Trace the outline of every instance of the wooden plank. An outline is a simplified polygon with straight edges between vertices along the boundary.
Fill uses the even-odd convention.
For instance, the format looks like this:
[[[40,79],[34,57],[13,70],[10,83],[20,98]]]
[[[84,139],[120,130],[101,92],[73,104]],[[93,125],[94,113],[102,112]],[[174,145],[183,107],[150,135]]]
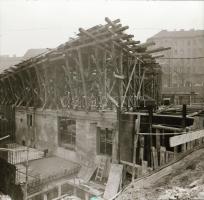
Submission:
[[[152,159],[153,163],[152,164],[154,165],[152,165],[154,169],[157,169],[158,167],[158,158],[157,149],[156,151],[155,147],[152,146],[151,148],[152,152]]]
[[[170,137],[170,147],[174,147],[180,145],[180,144],[184,144],[191,141],[204,137],[204,129],[202,130],[191,132],[184,134],[178,136]]]
[[[117,194],[118,191],[121,183],[122,177],[123,165],[117,164],[111,164],[110,172],[109,175],[107,184],[105,190],[103,198],[108,200],[109,199],[110,199]]]
[[[152,127],[153,128],[158,129],[169,130],[176,131],[180,132],[184,130],[182,128],[178,128],[174,127],[164,126],[159,124],[155,125],[157,124],[153,124]],[[172,134],[173,134],[173,133],[172,132]]]
[[[133,163],[126,161],[120,160],[120,163],[131,167],[138,168],[142,166],[136,164],[134,165]]]
[[[89,180],[90,182],[90,180],[92,176],[96,170],[97,166],[95,165],[91,166],[82,166],[77,176],[81,179],[85,181],[86,184]]]

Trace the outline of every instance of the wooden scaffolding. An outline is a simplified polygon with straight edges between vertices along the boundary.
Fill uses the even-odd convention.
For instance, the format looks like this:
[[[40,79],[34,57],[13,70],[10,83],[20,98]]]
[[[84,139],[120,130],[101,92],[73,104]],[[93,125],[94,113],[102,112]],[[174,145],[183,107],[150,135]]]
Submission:
[[[42,54],[24,61],[3,71],[0,75],[0,104],[7,105],[13,105],[16,107],[22,106],[39,108],[62,109],[70,109],[92,111],[102,110],[106,109],[111,110],[118,106],[128,111],[135,110],[149,100],[154,100],[158,105],[160,101],[161,79],[161,69],[152,53],[169,49],[167,48],[160,48],[149,50],[147,49],[155,43],[143,43],[133,40],[133,35],[127,34],[123,31],[128,30],[128,26],[122,26],[119,19],[112,21],[108,18],[105,18],[106,24],[95,26],[87,30],[80,28],[77,37],[57,47]]]

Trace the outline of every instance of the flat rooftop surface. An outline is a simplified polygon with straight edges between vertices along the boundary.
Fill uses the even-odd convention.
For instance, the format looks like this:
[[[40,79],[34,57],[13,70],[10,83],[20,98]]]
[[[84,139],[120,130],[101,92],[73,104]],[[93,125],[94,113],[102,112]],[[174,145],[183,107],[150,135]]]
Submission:
[[[79,167],[79,165],[70,161],[57,157],[50,157],[41,159],[38,160],[34,160],[29,162],[29,171],[35,172],[39,174],[43,177],[46,176],[57,174],[57,173],[71,170],[75,168]]]
[[[73,174],[75,170],[76,170],[79,168],[79,164],[66,160],[62,158],[56,157],[55,156],[53,157],[42,158],[37,160],[29,161],[29,165],[28,172],[29,180],[31,180],[35,177],[40,177],[38,178],[44,179],[50,177],[61,177],[66,175]],[[17,164],[16,166],[20,172],[26,173],[26,169],[25,164]],[[23,181],[22,178],[21,181]]]

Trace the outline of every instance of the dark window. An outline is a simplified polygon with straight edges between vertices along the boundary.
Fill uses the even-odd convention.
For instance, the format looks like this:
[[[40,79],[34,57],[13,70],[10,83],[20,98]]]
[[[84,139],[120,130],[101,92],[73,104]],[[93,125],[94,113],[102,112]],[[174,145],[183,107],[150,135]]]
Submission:
[[[33,115],[31,114],[27,114],[27,123],[28,127],[32,127],[33,125]]]
[[[59,125],[59,145],[65,147],[73,149],[75,148],[76,138],[76,121],[65,117],[59,117],[59,121],[58,119]]]
[[[104,129],[98,128],[98,136],[99,140],[98,142],[99,146],[98,151],[99,149],[99,154],[112,155],[112,143],[113,135],[112,130],[106,129],[108,128]]]

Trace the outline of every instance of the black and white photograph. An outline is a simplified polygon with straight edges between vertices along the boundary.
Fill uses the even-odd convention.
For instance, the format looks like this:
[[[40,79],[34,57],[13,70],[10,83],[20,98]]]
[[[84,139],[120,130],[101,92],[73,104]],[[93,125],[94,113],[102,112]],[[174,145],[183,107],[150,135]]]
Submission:
[[[106,0],[0,0],[0,200],[204,200],[204,1]]]

